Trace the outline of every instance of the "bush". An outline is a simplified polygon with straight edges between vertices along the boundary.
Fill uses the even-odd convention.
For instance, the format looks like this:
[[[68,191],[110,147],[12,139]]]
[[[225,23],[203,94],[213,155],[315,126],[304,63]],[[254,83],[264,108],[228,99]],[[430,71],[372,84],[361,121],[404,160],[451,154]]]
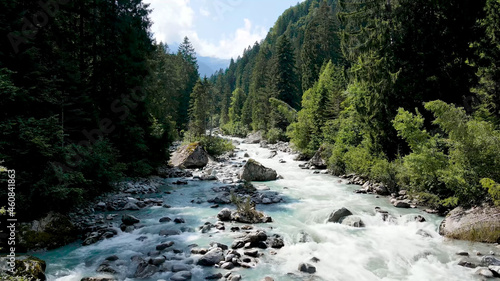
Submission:
[[[248,128],[240,122],[230,122],[226,124],[221,128],[224,134],[227,135],[239,137],[245,137],[248,133]]]
[[[351,173],[355,173],[362,176],[369,176],[371,167],[373,162],[372,156],[369,150],[363,145],[360,145],[356,147],[352,147],[345,153],[344,158],[345,163],[346,167],[346,172]]]
[[[220,137],[214,136],[206,136],[208,135],[197,137],[193,137],[187,134],[186,135],[183,144],[187,144],[195,142],[199,142],[205,149],[209,155],[217,157],[227,152],[234,150],[234,146],[231,141]]]
[[[397,162],[390,162],[386,159],[374,158],[372,166],[370,170],[370,178],[382,183],[386,185],[386,186],[390,192],[395,192],[397,189],[397,174],[398,170],[396,166],[397,166]]]
[[[266,134],[266,139],[270,144],[274,144],[281,140],[283,140],[285,137],[284,133],[281,129],[277,128],[270,128]]]

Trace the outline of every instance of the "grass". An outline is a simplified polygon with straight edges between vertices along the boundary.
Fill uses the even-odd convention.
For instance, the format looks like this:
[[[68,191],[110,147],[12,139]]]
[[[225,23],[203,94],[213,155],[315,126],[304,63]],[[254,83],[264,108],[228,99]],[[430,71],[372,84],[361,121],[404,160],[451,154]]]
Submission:
[[[500,242],[500,224],[491,222],[484,222],[477,224],[466,229],[461,229],[453,233],[447,235],[447,237],[462,240],[478,242],[491,243],[495,243]]]

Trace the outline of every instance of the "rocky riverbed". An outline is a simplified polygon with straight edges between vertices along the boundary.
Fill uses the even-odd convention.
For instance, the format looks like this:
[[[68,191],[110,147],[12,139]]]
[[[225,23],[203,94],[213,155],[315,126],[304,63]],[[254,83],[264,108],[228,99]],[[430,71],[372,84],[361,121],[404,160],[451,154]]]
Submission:
[[[47,273],[49,280],[200,280],[211,279],[234,280],[478,280],[489,275],[496,276],[496,251],[500,251],[493,245],[464,243],[457,241],[444,241],[437,231],[442,218],[411,208],[413,204],[404,193],[394,194],[393,202],[378,192],[376,184],[362,182],[365,192],[353,192],[360,189],[353,175],[342,179],[329,176],[325,170],[298,168],[306,162],[295,162],[288,146],[282,142],[277,145],[240,143],[237,150],[216,160],[208,158],[206,166],[186,172],[180,169],[161,169],[161,176],[119,183],[121,192],[102,198],[92,206],[70,217],[80,231],[81,240],[56,250],[35,254],[48,262]],[[276,175],[262,169],[262,174],[270,174],[279,180],[246,184],[241,180],[242,168],[253,161],[260,162],[263,167],[275,169]],[[230,200],[235,196],[240,199],[239,209]],[[243,210],[257,215],[250,217],[241,216]]]

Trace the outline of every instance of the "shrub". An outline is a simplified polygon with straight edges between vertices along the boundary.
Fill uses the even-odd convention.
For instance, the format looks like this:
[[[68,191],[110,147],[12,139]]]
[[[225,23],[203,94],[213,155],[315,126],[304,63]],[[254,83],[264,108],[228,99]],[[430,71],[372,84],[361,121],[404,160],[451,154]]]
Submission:
[[[281,129],[277,128],[270,128],[266,134],[266,138],[268,142],[268,143],[273,144],[277,143],[279,141],[284,139],[284,133]]]
[[[221,128],[224,134],[238,137],[244,137],[248,134],[248,130],[247,127],[240,122],[239,121],[237,122],[230,122],[226,124]]]
[[[198,142],[203,146],[209,155],[217,157],[227,152],[234,150],[234,146],[231,141],[217,136],[209,136],[205,135],[205,136],[194,137],[191,135],[186,134],[183,144],[187,144],[191,143]]]

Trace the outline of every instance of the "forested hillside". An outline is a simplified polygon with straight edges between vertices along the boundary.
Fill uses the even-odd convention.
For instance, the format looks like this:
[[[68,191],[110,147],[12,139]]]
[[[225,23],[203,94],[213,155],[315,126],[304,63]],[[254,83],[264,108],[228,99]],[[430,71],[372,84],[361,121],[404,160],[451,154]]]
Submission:
[[[287,139],[306,156],[310,157],[321,147],[321,157],[327,160],[329,169],[336,175],[354,173],[386,184],[391,190],[406,189],[435,207],[444,206],[469,205],[490,200],[500,202],[500,164],[499,97],[500,73],[498,69],[500,54],[500,2],[496,0],[467,1],[351,0],[328,1],[309,0],[287,10],[278,20],[265,39],[246,49],[243,56],[232,62],[228,69],[220,71],[210,79],[214,85],[216,108],[213,126],[220,125],[226,133],[239,136],[258,130],[264,131],[269,143]]]
[[[200,141],[211,154],[219,154],[232,147],[227,142],[205,135],[207,130],[219,127],[228,135],[244,136],[253,131],[262,131],[269,142],[288,141],[306,157],[312,157],[319,149],[329,168],[336,175],[354,173],[385,184],[393,191],[407,189],[434,206],[470,205],[485,201],[500,201],[500,85],[499,59],[500,55],[500,4],[498,0],[421,1],[399,0],[306,0],[284,12],[263,41],[250,46],[225,70],[220,70],[210,78],[200,79],[195,51],[187,37],[177,50],[170,50],[166,44],[154,42],[150,30],[149,8],[139,0],[123,1],[90,0],[41,3],[16,0],[0,3],[1,36],[0,55],[0,132],[0,164],[17,172],[17,198],[21,217],[53,210],[63,211],[112,189],[112,183],[122,178],[149,175],[168,160],[168,148],[173,140]],[[8,191],[2,190],[0,197],[5,198]]]
[[[149,9],[141,0],[121,1],[91,0],[77,1],[22,1],[0,2],[1,39],[0,56],[0,155],[1,165],[16,170],[16,186],[17,212],[20,218],[37,216],[49,210],[65,211],[86,200],[110,190],[112,182],[124,176],[141,176],[150,174],[168,159],[168,148],[178,132],[186,127],[190,94],[199,78],[195,52],[187,38],[174,53],[165,45],[153,43],[150,31]],[[7,202],[7,188],[2,188],[0,194],[3,202]]]

